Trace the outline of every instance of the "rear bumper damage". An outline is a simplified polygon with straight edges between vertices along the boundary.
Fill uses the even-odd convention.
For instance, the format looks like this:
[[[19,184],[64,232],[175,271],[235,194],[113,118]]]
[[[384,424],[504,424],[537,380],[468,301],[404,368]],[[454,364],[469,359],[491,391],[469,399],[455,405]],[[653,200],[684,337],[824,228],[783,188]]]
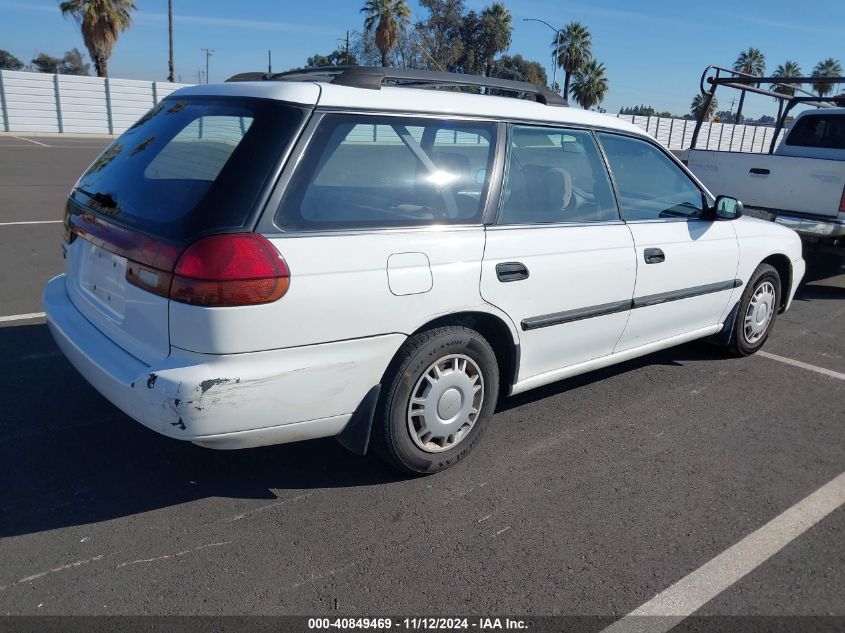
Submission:
[[[169,356],[150,366],[129,354],[103,334],[77,310],[66,292],[64,274],[49,281],[45,291],[44,302],[49,328],[59,347],[72,364],[97,391],[136,421],[161,434],[212,448],[229,449],[276,444],[337,435],[343,431],[353,414],[374,385],[378,384],[389,361],[405,339],[399,334],[270,351],[224,355],[208,355],[172,348]]]

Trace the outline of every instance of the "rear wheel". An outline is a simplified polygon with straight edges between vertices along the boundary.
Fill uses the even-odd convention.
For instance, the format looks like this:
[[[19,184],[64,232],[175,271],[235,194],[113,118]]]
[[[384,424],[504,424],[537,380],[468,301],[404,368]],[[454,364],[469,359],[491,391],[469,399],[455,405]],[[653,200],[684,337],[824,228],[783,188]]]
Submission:
[[[781,281],[776,269],[767,264],[761,264],[753,274],[742,296],[737,314],[730,346],[731,352],[738,356],[746,356],[754,353],[762,348],[775,322],[780,304],[781,290]]]
[[[413,336],[403,345],[386,376],[373,427],[372,448],[382,458],[397,469],[410,473],[434,473],[449,467],[467,455],[479,440],[493,413],[498,395],[499,375],[495,354],[486,339],[477,332],[465,327],[449,326],[422,332]]]

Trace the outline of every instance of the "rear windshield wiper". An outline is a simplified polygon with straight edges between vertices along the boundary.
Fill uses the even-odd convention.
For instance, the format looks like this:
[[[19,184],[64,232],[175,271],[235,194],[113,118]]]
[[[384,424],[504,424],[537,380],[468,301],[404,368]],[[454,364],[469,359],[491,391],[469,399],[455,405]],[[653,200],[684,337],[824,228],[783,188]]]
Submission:
[[[112,209],[117,209],[119,205],[110,193],[98,192],[91,192],[81,187],[77,187],[76,190],[90,199],[95,203],[97,207]]]

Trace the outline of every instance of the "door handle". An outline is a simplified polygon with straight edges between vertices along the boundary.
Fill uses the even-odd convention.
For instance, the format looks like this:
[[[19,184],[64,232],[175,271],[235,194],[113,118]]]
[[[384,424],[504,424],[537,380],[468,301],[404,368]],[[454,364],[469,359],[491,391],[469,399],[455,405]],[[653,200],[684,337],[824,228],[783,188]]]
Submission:
[[[529,272],[526,266],[519,262],[508,262],[496,264],[496,270],[497,276],[500,282],[509,282],[523,280],[529,278]]]
[[[770,174],[770,170],[765,168],[751,168],[749,171],[750,174],[761,175],[768,175]]]
[[[659,248],[648,248],[644,250],[644,258],[646,264],[652,264],[661,263],[665,261],[665,255],[663,251]]]

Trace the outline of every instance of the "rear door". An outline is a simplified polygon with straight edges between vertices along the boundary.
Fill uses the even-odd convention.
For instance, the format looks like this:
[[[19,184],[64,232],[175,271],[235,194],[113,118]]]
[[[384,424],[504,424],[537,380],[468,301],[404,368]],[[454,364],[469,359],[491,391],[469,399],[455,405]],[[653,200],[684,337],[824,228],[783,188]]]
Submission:
[[[709,221],[703,218],[707,199],[703,191],[661,147],[643,139],[608,133],[598,133],[610,166],[622,207],[622,214],[633,236],[636,250],[637,272],[632,311],[623,335],[614,351],[622,351],[714,326],[720,322],[739,283],[736,279],[739,253],[734,225],[728,221]]]
[[[623,331],[630,312],[630,303],[634,288],[636,267],[632,235],[619,216],[608,174],[592,132],[583,130],[515,125],[510,128],[504,188],[497,223],[488,227],[480,289],[484,299],[509,314],[520,329],[519,381],[610,354]]]
[[[160,103],[106,149],[80,179],[67,202],[66,287],[71,300],[84,316],[120,347],[148,364],[169,355],[169,302],[170,274],[184,246],[205,234],[246,230],[277,162],[305,120],[305,110],[271,101],[252,98],[172,97]]]

